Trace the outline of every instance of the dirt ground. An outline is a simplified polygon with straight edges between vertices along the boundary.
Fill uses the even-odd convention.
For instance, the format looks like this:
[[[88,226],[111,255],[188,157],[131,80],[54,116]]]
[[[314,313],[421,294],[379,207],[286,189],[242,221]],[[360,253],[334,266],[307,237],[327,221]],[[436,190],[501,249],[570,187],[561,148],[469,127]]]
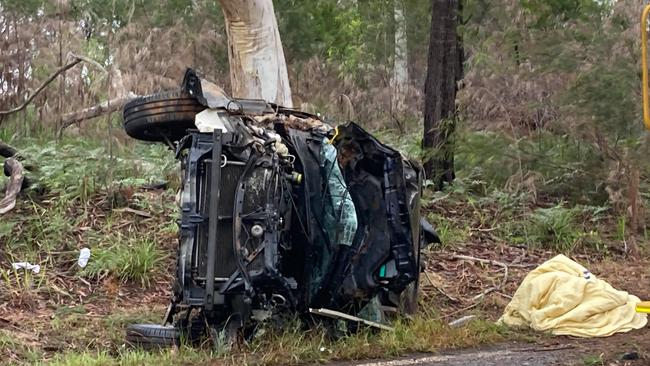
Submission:
[[[38,360],[63,352],[87,349],[102,349],[112,353],[123,346],[123,328],[131,322],[160,322],[169,299],[174,263],[172,254],[164,263],[168,268],[147,289],[135,284],[125,284],[111,277],[98,281],[89,281],[77,276],[49,274],[47,283],[35,289],[15,289],[0,306],[0,362],[16,363],[22,361],[31,354]],[[470,314],[492,322],[497,320],[525,275],[539,264],[555,255],[551,252],[517,247],[493,240],[488,231],[477,229],[467,240],[468,244],[451,249],[429,248],[425,254],[426,269],[421,278],[420,286],[421,296],[420,307],[424,310],[433,310],[443,321],[451,321]],[[605,338],[586,340],[529,333],[521,334],[515,337],[518,341],[475,350],[448,350],[438,354],[406,358],[398,363],[374,363],[380,365],[440,364],[450,365],[650,365],[650,328]],[[591,270],[593,274],[611,283],[615,288],[627,291],[643,299],[650,299],[650,259],[634,261],[621,257],[603,257],[577,255],[571,257]],[[176,241],[171,238],[165,245],[171,254],[175,252]],[[622,355],[627,353],[637,357],[633,360],[622,360]],[[403,363],[410,359],[417,363]]]
[[[527,273],[542,262],[553,257],[555,253],[544,251],[533,251],[506,245],[487,246],[483,243],[469,244],[461,251],[448,251],[432,252],[427,255],[427,271],[421,280],[422,296],[431,300],[431,306],[439,308],[445,319],[449,321],[471,313],[492,320],[497,320],[513,294]],[[646,328],[604,338],[584,339],[562,336],[543,335],[531,333],[526,342],[509,342],[487,349],[441,352],[441,359],[420,359],[415,363],[398,363],[389,365],[532,365],[650,365],[650,326]],[[642,299],[650,299],[650,260],[634,261],[623,257],[595,258],[585,255],[571,256],[601,279],[606,280],[617,289],[627,291]],[[497,261],[510,265],[507,280],[503,285],[504,273],[503,266],[458,258],[462,255]],[[487,294],[482,302],[473,300],[485,290],[495,289]]]

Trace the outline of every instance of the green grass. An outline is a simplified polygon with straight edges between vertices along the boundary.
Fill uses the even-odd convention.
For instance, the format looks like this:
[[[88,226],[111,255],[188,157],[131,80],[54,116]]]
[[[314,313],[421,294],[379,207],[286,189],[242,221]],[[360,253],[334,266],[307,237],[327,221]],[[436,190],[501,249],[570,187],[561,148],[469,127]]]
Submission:
[[[337,359],[358,359],[374,357],[388,357],[397,356],[412,352],[435,352],[442,349],[491,343],[505,339],[512,335],[507,329],[487,321],[475,320],[463,328],[451,329],[431,316],[421,315],[410,321],[397,321],[394,332],[366,330],[334,340],[330,339],[322,328],[317,327],[306,330],[297,321],[281,329],[271,329],[248,344],[234,350],[227,354],[206,348],[195,348],[183,346],[178,349],[171,349],[149,352],[138,349],[120,348],[114,352],[99,350],[76,351],[56,355],[47,365],[138,365],[145,364],[182,365],[205,362],[212,364],[237,365],[241,364],[262,365],[284,365],[325,362]]]
[[[583,360],[583,362],[584,366],[601,366],[605,364],[603,358],[602,360],[602,356],[586,356]]]
[[[0,287],[1,300],[37,307],[39,299],[61,295],[54,287],[57,276],[91,283],[96,289],[107,276],[134,288],[145,288],[172,265],[172,238],[176,237],[178,210],[172,196],[179,184],[175,176],[177,167],[171,152],[161,145],[115,144],[109,149],[105,141],[86,139],[64,139],[58,142],[41,139],[25,139],[15,142],[34,169],[30,174],[40,184],[19,200],[17,208],[5,216],[0,223],[1,259],[5,267],[12,261],[27,261],[42,264],[42,272],[37,275],[16,271],[4,272]],[[458,180],[442,192],[424,191],[424,212],[437,228],[444,244],[431,250],[457,250],[480,239],[488,245],[503,243],[568,252],[585,249],[607,252],[609,246],[627,235],[624,217],[608,232],[601,233],[599,227],[607,224],[612,214],[602,200],[594,179],[587,173],[594,169],[593,152],[589,147],[575,146],[566,138],[545,135],[531,136],[518,143],[526,150],[516,155],[510,137],[481,132],[461,131],[457,158]],[[425,311],[410,321],[398,319],[394,332],[363,331],[333,341],[322,328],[305,329],[297,323],[283,329],[270,329],[263,335],[228,354],[219,349],[182,347],[178,349],[150,352],[123,347],[123,328],[130,322],[150,321],[157,322],[164,311],[137,308],[130,312],[117,308],[110,315],[98,316],[93,314],[94,297],[87,297],[82,304],[76,303],[77,293],[63,299],[76,302],[57,308],[52,318],[29,323],[45,342],[39,344],[21,338],[6,330],[0,330],[0,353],[9,363],[68,365],[215,364],[289,364],[321,362],[337,359],[396,356],[411,352],[428,352],[495,342],[513,337],[508,330],[485,320],[477,320],[459,329],[449,329],[435,313]],[[379,133],[380,138],[414,158],[422,157],[419,131],[400,136],[389,130]],[[136,188],[141,184],[168,180],[172,189],[152,195]],[[514,184],[512,177],[519,177],[519,158],[524,171],[538,177],[528,186]],[[76,261],[80,247],[91,248],[91,258],[86,268],[78,269]],[[118,209],[125,207],[146,212],[151,218]],[[597,203],[596,207],[578,206],[585,198]]]
[[[157,272],[162,271],[159,265],[167,255],[160,249],[158,244],[152,240],[147,238],[141,239],[130,238],[126,240],[122,240],[118,235],[114,239],[115,243],[112,246],[104,248],[100,247],[91,252],[91,259],[86,267],[81,271],[80,275],[98,279],[107,276],[113,276],[123,281],[134,281],[139,283],[143,286],[148,286],[153,275]]]
[[[561,204],[548,208],[539,208],[534,211],[530,217],[528,224],[527,231],[532,245],[552,249],[564,253],[570,252],[574,247],[576,243],[584,234],[582,228],[578,225],[577,218],[577,211],[573,208],[566,208]]]

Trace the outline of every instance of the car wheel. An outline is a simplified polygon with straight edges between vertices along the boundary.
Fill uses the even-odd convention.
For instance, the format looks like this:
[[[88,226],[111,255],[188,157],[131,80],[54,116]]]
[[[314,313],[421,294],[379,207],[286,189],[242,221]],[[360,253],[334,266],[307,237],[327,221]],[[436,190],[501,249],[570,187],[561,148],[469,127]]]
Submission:
[[[194,128],[195,115],[205,109],[195,98],[182,91],[169,91],[135,99],[127,103],[123,109],[124,128],[128,135],[138,140],[162,142],[167,140],[174,141],[180,140],[186,133],[187,129]]]
[[[126,334],[126,341],[132,345],[141,347],[145,349],[150,349],[166,347],[180,344],[180,332],[176,327],[170,326],[165,326],[153,324],[132,324],[127,327]]]

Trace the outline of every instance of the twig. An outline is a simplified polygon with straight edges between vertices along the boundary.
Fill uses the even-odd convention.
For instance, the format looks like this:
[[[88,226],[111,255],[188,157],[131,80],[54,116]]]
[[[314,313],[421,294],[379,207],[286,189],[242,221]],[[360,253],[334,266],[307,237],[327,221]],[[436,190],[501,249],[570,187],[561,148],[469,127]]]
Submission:
[[[451,316],[460,313],[464,311],[469,310],[481,304],[481,300],[470,305],[457,310],[451,313],[438,317],[438,320],[450,317]]]
[[[68,70],[76,65],[82,61],[82,59],[75,56],[72,61],[65,65],[61,67],[53,74],[38,87],[35,92],[30,95],[25,101],[24,103],[17,107],[9,110],[4,111],[0,111],[0,117],[4,116],[23,110],[41,91],[62,73]]]
[[[481,293],[473,297],[472,300],[475,301],[489,294],[498,290],[498,288],[496,287],[491,287],[485,290]]]
[[[68,52],[68,57],[75,59],[78,59],[94,66],[100,70],[105,74],[107,73],[107,70],[100,64],[96,61],[86,56],[80,55],[70,52],[69,54]]]
[[[479,262],[489,264],[500,266],[505,266],[515,268],[529,268],[537,266],[537,264],[521,264],[507,263],[488,259],[484,259],[470,256],[462,255],[453,255],[452,258],[455,259],[467,260]]]
[[[434,283],[434,282],[431,278],[428,272],[424,271],[424,273],[428,281],[431,285],[435,289],[440,293],[446,297],[448,299],[453,302],[459,302],[459,300],[453,297],[448,294]]]
[[[480,294],[474,297],[473,300],[476,300],[481,298],[492,292],[500,290],[505,287],[506,283],[507,283],[509,270],[508,264],[498,261],[479,258],[463,255],[454,255],[453,258],[459,259],[476,261],[481,263],[485,263],[500,266],[504,269],[504,274],[503,278],[501,282],[498,286],[486,289]]]
[[[499,291],[495,291],[495,293],[505,298],[512,300],[513,297],[512,296]]]
[[[495,226],[497,227],[487,228],[473,228],[469,229],[472,231],[485,232],[491,232],[500,229],[500,226]]]
[[[129,207],[125,207],[127,208],[115,209],[112,211],[117,212],[131,213],[136,215],[139,216],[147,218],[152,218],[153,216],[149,213],[144,211],[133,209]]]

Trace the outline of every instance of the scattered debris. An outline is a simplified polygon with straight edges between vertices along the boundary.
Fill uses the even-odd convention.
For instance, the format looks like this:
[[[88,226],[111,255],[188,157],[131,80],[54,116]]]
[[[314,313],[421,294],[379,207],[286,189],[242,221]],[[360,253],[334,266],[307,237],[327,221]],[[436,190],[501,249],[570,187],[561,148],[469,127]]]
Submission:
[[[461,327],[468,323],[476,318],[476,315],[469,315],[460,318],[448,323],[448,326],[455,328]]]
[[[386,325],[368,320],[337,311],[323,308],[319,309],[314,309],[310,308],[309,311],[310,313],[319,315],[335,319],[339,319],[352,321],[365,324],[366,325],[380,329],[390,331],[394,331],[394,328]]]
[[[87,264],[90,258],[90,249],[86,248],[82,248],[80,251],[78,261],[78,266],[82,268],[86,267]]]
[[[12,263],[12,267],[16,270],[21,269],[30,270],[37,275],[40,271],[40,265],[30,264],[32,263],[26,262],[14,262],[16,263]]]

